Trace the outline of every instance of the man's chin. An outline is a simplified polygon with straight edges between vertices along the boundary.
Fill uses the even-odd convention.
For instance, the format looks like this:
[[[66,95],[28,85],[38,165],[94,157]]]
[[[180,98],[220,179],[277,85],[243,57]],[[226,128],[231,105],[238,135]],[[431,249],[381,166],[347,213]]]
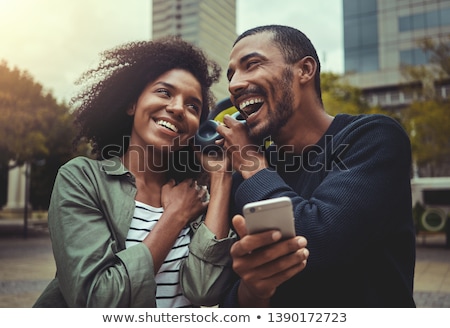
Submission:
[[[270,136],[269,129],[266,127],[255,126],[253,127],[249,127],[249,137],[253,144],[258,145],[263,145],[265,140]]]

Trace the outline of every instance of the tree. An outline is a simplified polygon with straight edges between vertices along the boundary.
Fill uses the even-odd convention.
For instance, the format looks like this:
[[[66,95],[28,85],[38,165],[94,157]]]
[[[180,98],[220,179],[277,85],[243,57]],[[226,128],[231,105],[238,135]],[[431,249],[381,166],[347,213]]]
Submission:
[[[418,45],[427,56],[428,64],[414,66],[406,65],[402,67],[402,72],[407,81],[404,89],[415,95],[413,102],[401,112],[401,119],[410,136],[413,150],[413,157],[416,164],[420,167],[427,167],[428,175],[439,175],[439,171],[446,171],[441,164],[449,161],[450,157],[450,101],[439,92],[439,87],[450,83],[450,35],[438,41],[428,38],[419,40]]]
[[[438,167],[450,154],[450,103],[447,101],[424,100],[413,102],[402,114],[402,118],[405,127],[410,137],[412,148],[413,157],[417,165],[421,167],[428,166],[430,174],[436,173],[434,168]]]
[[[48,96],[43,95],[43,87],[38,83],[34,82],[33,78],[26,72],[22,72],[15,68],[11,71],[3,60],[0,65],[0,162],[3,167],[11,160],[20,165],[27,161],[47,155],[50,152],[46,146],[47,118],[49,113],[56,105],[56,101],[48,95]]]
[[[31,189],[31,201],[34,206],[46,208],[56,172],[60,165],[73,156],[72,143],[74,132],[71,115],[68,106],[58,103],[51,93],[44,92],[43,86],[35,81],[26,71],[21,71],[16,68],[10,69],[4,60],[0,64],[0,169],[7,170],[11,161],[16,165],[21,165],[27,162],[32,164]]]
[[[367,102],[363,98],[361,89],[355,87],[346,82],[342,76],[334,73],[323,72],[321,75],[322,99],[326,110],[330,115],[335,115],[339,113],[356,114],[354,115],[360,114],[382,112],[381,108],[369,106]]]
[[[409,66],[405,65],[401,69],[406,82],[401,88],[407,93],[414,95],[414,100],[410,105],[398,110],[392,110],[379,107],[371,107],[363,98],[362,92],[359,88],[352,86],[346,82],[344,77],[331,73],[321,73],[322,97],[327,112],[333,115],[342,112],[351,114],[378,113],[390,116],[397,120],[405,129],[411,141],[413,160],[426,175],[437,175],[448,174],[448,166],[450,162],[450,93],[445,97],[438,91],[440,86],[450,85],[450,35],[438,42],[428,38],[419,41],[418,45],[427,56],[429,62],[425,65]]]

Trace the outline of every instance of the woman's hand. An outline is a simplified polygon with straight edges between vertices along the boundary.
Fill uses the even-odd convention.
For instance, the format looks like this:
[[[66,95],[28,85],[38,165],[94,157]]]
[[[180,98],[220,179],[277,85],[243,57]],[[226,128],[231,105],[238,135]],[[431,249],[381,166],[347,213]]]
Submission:
[[[161,195],[161,203],[164,211],[159,220],[151,231],[143,241],[152,254],[155,274],[157,273],[174,243],[180,232],[190,222],[195,219],[206,210],[208,203],[202,200],[206,194],[206,190],[197,186],[196,181],[192,179],[188,179],[177,184],[172,180],[162,186]]]
[[[171,218],[171,220],[176,220],[180,222],[184,225],[195,219],[206,210],[209,201],[204,201],[207,191],[202,187],[198,185],[194,179],[188,179],[176,184],[174,180],[171,180],[162,187],[161,196],[162,205],[167,216]]]

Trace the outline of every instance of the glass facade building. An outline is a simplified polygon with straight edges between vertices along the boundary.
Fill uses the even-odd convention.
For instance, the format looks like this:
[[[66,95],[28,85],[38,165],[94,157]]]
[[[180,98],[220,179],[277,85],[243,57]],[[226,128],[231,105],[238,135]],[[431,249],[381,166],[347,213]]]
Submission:
[[[379,63],[378,46],[379,40],[378,29],[377,0],[343,0],[344,28],[345,72],[360,72],[375,71],[379,69]]]
[[[450,0],[343,0],[344,44],[344,52],[345,74],[350,83],[363,89],[364,94],[371,104],[387,107],[400,107],[411,100],[409,96],[400,91],[398,86],[404,81],[400,68],[403,64],[416,65],[426,64],[429,59],[428,55],[418,47],[417,42],[425,37],[437,40],[450,36]],[[442,86],[441,92],[443,96],[450,97],[450,86]]]
[[[228,97],[228,82],[226,78],[226,74],[231,46],[237,36],[236,31],[236,0],[153,0],[152,19],[152,38],[154,39],[169,35],[176,35],[198,46],[206,52],[210,58],[218,62],[222,69],[222,74],[219,83],[213,87],[213,91],[218,100]]]

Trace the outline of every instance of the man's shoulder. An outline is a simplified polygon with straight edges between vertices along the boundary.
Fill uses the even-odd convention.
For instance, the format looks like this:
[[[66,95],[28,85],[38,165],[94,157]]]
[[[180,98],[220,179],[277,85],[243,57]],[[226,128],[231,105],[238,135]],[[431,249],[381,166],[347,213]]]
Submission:
[[[345,125],[347,129],[354,130],[359,128],[364,129],[387,130],[394,130],[401,131],[401,133],[405,133],[404,129],[398,121],[391,117],[383,114],[363,114],[357,115],[341,114],[335,117],[347,123],[343,125]]]
[[[377,113],[373,114],[360,114],[356,115],[348,114],[338,114],[335,119],[339,119],[343,121],[348,121],[346,122],[356,124],[373,123],[386,123],[399,124],[396,120],[391,117],[384,114],[380,114]]]

